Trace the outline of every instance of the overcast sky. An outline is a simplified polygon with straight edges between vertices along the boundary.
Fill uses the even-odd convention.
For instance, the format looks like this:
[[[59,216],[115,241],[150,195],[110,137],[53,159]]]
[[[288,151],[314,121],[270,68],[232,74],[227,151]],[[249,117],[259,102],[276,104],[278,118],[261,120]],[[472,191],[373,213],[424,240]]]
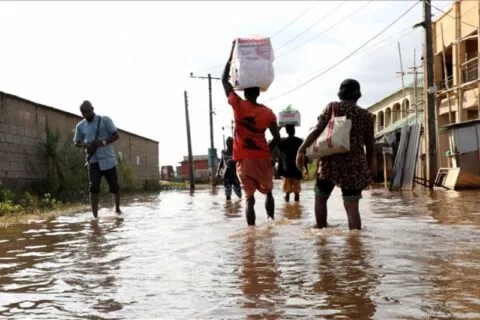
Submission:
[[[188,74],[220,76],[234,38],[251,34],[271,36],[276,55],[274,84],[260,98],[277,113],[289,104],[301,112],[303,126],[296,133],[303,138],[315,121],[316,117],[330,100],[335,99],[339,83],[346,77],[356,78],[362,85],[363,97],[358,103],[365,108],[401,87],[401,79],[394,74],[399,71],[398,40],[401,44],[404,68],[413,66],[413,49],[417,49],[417,63],[421,63],[423,32],[421,28],[409,31],[414,24],[423,20],[421,3],[364,49],[338,66],[302,87],[277,99],[272,99],[302,84],[330,65],[335,64],[382,30],[415,3],[411,1],[336,1],[201,2],[135,1],[79,1],[51,2],[1,1],[0,6],[0,28],[2,35],[0,90],[79,115],[79,104],[86,99],[92,102],[98,114],[110,116],[118,127],[159,141],[160,165],[177,165],[187,153],[183,90],[189,91],[193,154],[206,154],[210,145],[208,103],[208,85],[206,80],[190,79]],[[222,149],[222,127],[230,124],[232,112],[226,101],[220,81],[213,81],[213,93],[215,148]],[[449,7],[451,1],[432,1],[434,5],[442,9]],[[310,7],[307,12],[281,32],[276,33]],[[412,82],[411,75],[405,82]]]

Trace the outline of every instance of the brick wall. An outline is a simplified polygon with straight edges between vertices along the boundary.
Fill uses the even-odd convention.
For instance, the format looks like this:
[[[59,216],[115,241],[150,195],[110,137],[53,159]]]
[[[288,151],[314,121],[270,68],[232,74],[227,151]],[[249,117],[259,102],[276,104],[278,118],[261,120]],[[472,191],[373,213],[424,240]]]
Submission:
[[[26,187],[30,183],[36,180],[45,178],[47,170],[47,160],[42,154],[41,144],[45,142],[47,124],[51,131],[60,133],[62,139],[66,139],[72,136],[77,123],[81,120],[80,116],[40,104],[12,95],[0,92],[0,182],[8,187],[15,188]],[[119,159],[132,165],[136,174],[136,183],[140,186],[147,180],[154,179],[159,181],[158,142],[119,129],[120,139],[113,144]],[[115,115],[107,115],[112,117],[115,123]]]

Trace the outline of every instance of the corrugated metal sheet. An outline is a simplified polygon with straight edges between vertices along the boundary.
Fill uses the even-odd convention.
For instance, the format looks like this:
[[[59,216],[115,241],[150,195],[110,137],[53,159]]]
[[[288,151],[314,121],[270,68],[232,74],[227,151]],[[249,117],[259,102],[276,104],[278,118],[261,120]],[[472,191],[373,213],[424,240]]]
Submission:
[[[417,123],[410,126],[402,126],[400,142],[396,156],[390,184],[390,191],[403,190],[411,190],[413,186],[416,165],[420,144],[420,137],[422,129],[422,123]]]

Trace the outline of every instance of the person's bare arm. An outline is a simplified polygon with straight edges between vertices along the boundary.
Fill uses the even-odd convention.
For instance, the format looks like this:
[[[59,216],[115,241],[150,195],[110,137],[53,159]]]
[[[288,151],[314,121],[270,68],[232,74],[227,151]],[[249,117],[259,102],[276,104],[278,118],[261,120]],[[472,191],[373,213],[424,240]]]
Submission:
[[[374,122],[373,117],[370,113],[369,115],[368,122],[364,137],[364,142],[366,150],[366,158],[369,170],[370,170],[370,174],[373,174],[373,165],[374,143]]]
[[[233,91],[233,87],[230,82],[229,80],[230,74],[231,62],[235,45],[235,40],[232,44],[230,55],[224,69],[222,77],[222,82],[225,92],[228,98],[229,93]]]
[[[273,137],[269,144],[270,150],[272,150],[277,146],[279,145],[281,139],[280,136],[279,129],[277,124],[276,119],[275,120],[271,122],[268,128]]]
[[[223,155],[217,167],[216,174],[217,178],[219,176],[220,172],[220,171],[223,167],[224,163],[224,158]]]
[[[301,145],[297,153],[301,153],[305,154],[306,153],[306,149],[317,139],[326,127],[327,126],[331,116],[331,108],[332,108],[331,104],[329,104],[318,118],[318,121],[314,128],[307,136]]]

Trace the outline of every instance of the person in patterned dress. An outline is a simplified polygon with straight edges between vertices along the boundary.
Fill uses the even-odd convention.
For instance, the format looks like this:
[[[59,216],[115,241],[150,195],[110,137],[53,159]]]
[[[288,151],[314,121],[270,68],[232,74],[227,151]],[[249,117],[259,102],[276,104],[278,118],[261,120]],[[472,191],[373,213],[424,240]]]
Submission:
[[[296,161],[299,168],[303,165],[306,149],[318,138],[329,122],[334,108],[336,116],[345,116],[353,121],[350,136],[350,152],[337,154],[321,158],[318,166],[317,179],[315,187],[315,213],[317,228],[327,227],[327,201],[336,185],[341,188],[345,208],[348,218],[349,229],[361,229],[361,219],[359,211],[359,201],[362,197],[361,193],[371,182],[371,177],[373,158],[374,134],[374,118],[370,112],[358,106],[357,102],[361,96],[360,84],[355,79],[346,79],[341,83],[338,94],[340,102],[330,102],[319,116],[317,124],[307,137],[298,152]]]

